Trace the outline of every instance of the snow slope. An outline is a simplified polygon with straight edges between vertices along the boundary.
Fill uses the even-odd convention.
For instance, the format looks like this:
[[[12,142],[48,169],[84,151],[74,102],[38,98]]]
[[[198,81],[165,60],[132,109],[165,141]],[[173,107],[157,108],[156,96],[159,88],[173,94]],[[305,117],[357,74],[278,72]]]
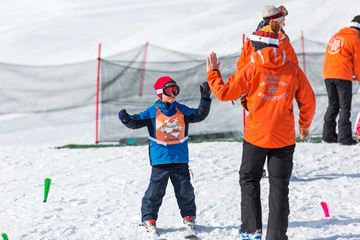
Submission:
[[[0,177],[0,231],[6,232],[10,239],[63,239],[72,240],[79,239],[110,240],[117,239],[144,240],[143,233],[137,226],[140,220],[140,209],[141,199],[148,184],[151,169],[148,163],[147,146],[112,148],[72,150],[65,149],[59,150],[50,145],[39,145],[35,146],[1,146]],[[290,239],[302,240],[307,239],[327,240],[342,239],[360,239],[360,199],[358,187],[360,183],[360,147],[345,147],[334,144],[319,144],[299,143],[295,152],[293,176],[290,185],[290,198],[291,210],[288,234]],[[203,240],[234,240],[240,223],[240,192],[238,184],[238,171],[241,155],[241,143],[211,142],[190,145],[191,164],[194,175],[193,183],[195,188],[198,218],[197,218],[199,237]],[[168,239],[174,240],[181,239],[181,218],[170,182],[159,215],[158,224],[161,234]],[[263,218],[264,227],[266,229],[268,181],[265,177],[261,183],[262,190]],[[53,180],[47,203],[43,203],[43,180],[46,176]],[[331,218],[325,218],[320,205],[320,201],[326,201],[330,209]]]
[[[340,28],[349,24],[352,18],[359,13],[360,1],[356,0],[328,0],[276,1],[228,0],[220,2],[215,0],[169,0],[165,1],[157,0],[150,1],[140,0],[106,0],[102,1],[92,0],[83,1],[79,0],[14,0],[5,2],[0,5],[1,18],[0,35],[0,62],[8,62],[32,65],[42,65],[67,63],[93,59],[97,57],[97,43],[103,43],[103,57],[140,46],[148,41],[154,44],[182,52],[206,54],[213,50],[220,54],[227,54],[240,51],[243,32],[247,35],[254,31],[261,17],[262,6],[266,4],[285,5],[290,12],[286,20],[286,30],[292,40],[300,38],[302,29],[306,38],[322,42],[327,42],[331,35]]]

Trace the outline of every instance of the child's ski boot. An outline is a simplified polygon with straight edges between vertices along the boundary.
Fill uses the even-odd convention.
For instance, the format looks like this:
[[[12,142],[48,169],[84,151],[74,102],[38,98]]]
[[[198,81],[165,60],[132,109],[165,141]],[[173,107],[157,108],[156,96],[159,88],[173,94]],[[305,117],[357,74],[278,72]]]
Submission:
[[[247,233],[241,229],[240,228],[239,236],[238,234],[237,240],[261,240],[262,235],[261,230],[260,230],[255,231],[255,233]]]
[[[183,218],[183,221],[185,229],[185,233],[184,235],[185,239],[196,239],[195,224],[195,217],[193,216],[187,216]]]

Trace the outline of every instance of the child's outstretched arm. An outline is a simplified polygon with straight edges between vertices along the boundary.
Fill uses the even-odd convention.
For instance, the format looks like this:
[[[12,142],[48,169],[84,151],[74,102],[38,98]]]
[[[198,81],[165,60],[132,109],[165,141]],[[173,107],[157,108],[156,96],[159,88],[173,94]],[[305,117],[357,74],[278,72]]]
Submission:
[[[122,109],[118,114],[119,118],[123,124],[127,127],[132,129],[136,129],[141,128],[147,126],[147,111],[141,112],[143,113],[133,115],[129,115],[126,110],[127,109]]]
[[[205,119],[208,115],[210,111],[211,101],[211,97],[210,99],[211,92],[209,86],[207,82],[203,82],[200,86],[201,99],[200,102],[198,109],[192,109],[193,111],[189,116],[188,114],[188,119],[189,123],[192,123],[199,122]]]

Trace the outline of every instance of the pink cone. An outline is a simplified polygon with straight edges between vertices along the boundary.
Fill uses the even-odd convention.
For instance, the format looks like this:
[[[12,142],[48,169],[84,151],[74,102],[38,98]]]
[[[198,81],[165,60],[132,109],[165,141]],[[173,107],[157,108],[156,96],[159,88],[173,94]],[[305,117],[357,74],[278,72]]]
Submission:
[[[323,202],[320,202],[321,205],[323,209],[325,216],[326,217],[330,217],[329,211],[327,203],[322,201]]]

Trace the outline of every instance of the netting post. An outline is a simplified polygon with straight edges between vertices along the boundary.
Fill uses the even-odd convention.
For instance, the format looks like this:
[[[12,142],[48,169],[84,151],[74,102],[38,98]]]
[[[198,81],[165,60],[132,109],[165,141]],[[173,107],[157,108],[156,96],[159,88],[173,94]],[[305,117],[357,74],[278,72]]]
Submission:
[[[95,138],[95,143],[98,144],[99,142],[99,107],[100,83],[100,75],[101,57],[101,43],[99,43],[98,48],[97,68],[96,87],[96,119]]]
[[[147,41],[144,46],[143,62],[142,65],[140,81],[139,90],[139,94],[137,95],[142,96],[143,94],[143,88],[144,84],[145,72],[147,56],[148,47],[149,43]]]
[[[305,52],[305,42],[303,30],[301,30],[301,37],[302,53],[303,69],[303,70],[306,75],[306,67]]]
[[[243,119],[243,137],[245,133],[246,117],[246,111],[244,107],[243,107],[242,111]],[[245,35],[243,32],[242,39],[242,48],[244,47],[245,41]]]

